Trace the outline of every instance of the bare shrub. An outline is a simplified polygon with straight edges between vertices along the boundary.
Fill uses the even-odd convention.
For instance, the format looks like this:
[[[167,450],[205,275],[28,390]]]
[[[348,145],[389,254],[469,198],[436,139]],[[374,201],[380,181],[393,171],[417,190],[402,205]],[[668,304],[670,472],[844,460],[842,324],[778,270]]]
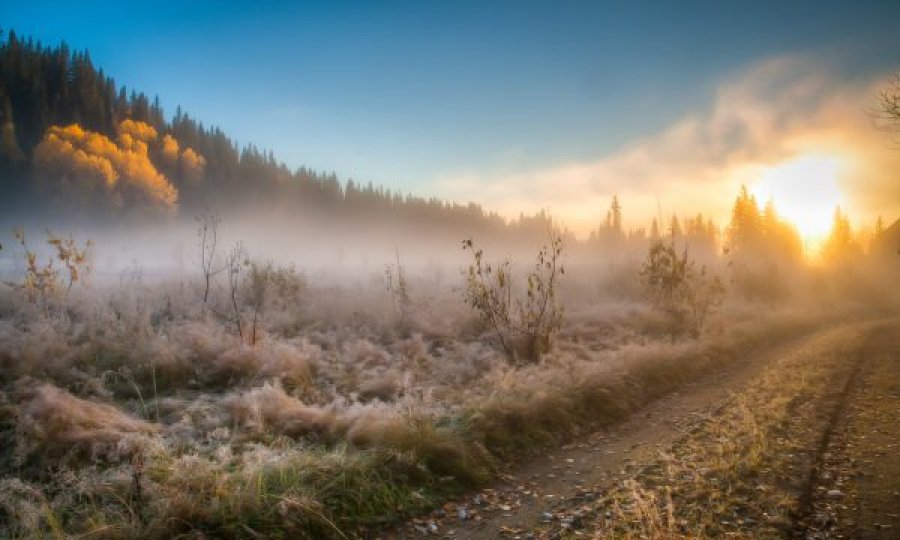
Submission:
[[[514,280],[509,260],[493,265],[485,261],[483,250],[476,247],[471,238],[462,242],[463,249],[472,251],[473,261],[467,269],[464,299],[478,314],[484,324],[493,331],[501,347],[516,364],[522,360],[532,363],[539,361],[541,355],[549,350],[552,339],[561,326],[563,309],[557,302],[556,290],[560,276],[564,274],[564,269],[560,262],[563,247],[562,236],[558,231],[550,229],[548,241],[539,250],[534,267],[526,276],[525,297],[520,297],[514,290]]]
[[[305,276],[297,271],[293,266],[276,266],[271,261],[261,262],[252,261],[242,243],[236,243],[226,258],[226,269],[228,278],[227,307],[223,310],[218,311],[220,317],[232,325],[242,342],[250,346],[256,346],[269,330],[273,328],[289,333],[297,331],[302,321],[302,312],[301,307],[308,289]]]
[[[238,242],[233,246],[226,259],[226,269],[228,280],[229,301],[231,312],[231,321],[235,326],[242,343],[245,342],[241,304],[240,297],[242,278],[243,273],[250,264],[248,255],[242,243]]]
[[[388,265],[385,270],[386,287],[391,299],[392,308],[396,322],[400,329],[405,331],[409,323],[410,314],[412,309],[412,301],[409,292],[409,285],[398,251],[396,254],[396,260],[395,264]]]
[[[64,288],[67,296],[75,283],[84,282],[91,271],[90,251],[93,246],[92,240],[86,241],[83,247],[79,247],[71,235],[67,238],[60,238],[47,229],[47,244],[52,247],[55,254],[49,258],[45,266],[38,263],[37,254],[30,249],[23,229],[18,228],[13,231],[17,241],[24,250],[25,268],[25,275],[22,283],[7,283],[12,287],[24,291],[28,300],[34,303],[43,303],[50,299]],[[66,274],[61,275],[62,270],[56,264],[61,264]]]
[[[246,287],[247,299],[251,312],[250,318],[249,343],[252,347],[257,344],[258,326],[268,299],[272,277],[274,271],[272,261],[264,263],[250,263]]]
[[[204,213],[197,217],[198,225],[197,234],[200,257],[200,266],[203,278],[202,310],[205,315],[208,304],[213,277],[226,269],[217,260],[218,226],[222,221],[219,217],[210,213]]]
[[[671,324],[671,334],[673,338],[686,333],[697,338],[702,332],[712,311],[720,305],[724,290],[718,277],[708,275],[704,265],[698,269],[685,248],[680,256],[673,244],[658,240],[650,246],[647,259],[642,266],[640,272],[641,280],[654,306],[669,317]]]
[[[51,231],[47,230],[47,243],[55,249],[56,253],[56,259],[62,263],[66,271],[66,294],[68,294],[74,284],[79,282],[84,283],[92,270],[90,255],[90,251],[94,243],[90,240],[86,241],[84,247],[79,247],[72,236],[65,238],[61,238],[54,235]]]
[[[306,278],[292,266],[276,266],[271,260],[264,263],[250,262],[242,287],[242,302],[249,310],[249,322],[248,339],[251,346],[256,345],[261,333],[269,327],[269,319],[276,316],[293,321],[295,327],[299,319],[298,315],[307,290]]]

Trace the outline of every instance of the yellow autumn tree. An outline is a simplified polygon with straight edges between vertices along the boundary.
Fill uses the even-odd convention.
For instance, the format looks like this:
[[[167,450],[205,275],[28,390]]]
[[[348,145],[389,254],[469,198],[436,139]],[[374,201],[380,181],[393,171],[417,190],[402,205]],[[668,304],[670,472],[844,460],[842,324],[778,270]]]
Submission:
[[[182,174],[189,180],[196,181],[201,178],[206,165],[206,161],[204,157],[191,148],[185,148],[180,155],[180,161]]]
[[[178,141],[172,136],[167,134],[163,136],[161,143],[161,156],[166,166],[173,170],[178,169],[182,176],[188,180],[192,181],[196,181],[201,178],[206,165],[206,161],[204,157],[188,146],[182,150]]]
[[[167,134],[163,136],[161,147],[161,154],[166,166],[173,167],[177,165],[179,157],[179,143],[172,135]]]
[[[102,134],[86,130],[76,124],[65,126],[50,126],[34,153],[35,167],[74,190],[101,191],[114,205],[141,204],[173,208],[178,200],[178,192],[163,174],[158,171],[149,157],[148,145],[156,140],[157,134],[154,128],[145,123],[131,120],[126,120],[120,123],[116,142]]]

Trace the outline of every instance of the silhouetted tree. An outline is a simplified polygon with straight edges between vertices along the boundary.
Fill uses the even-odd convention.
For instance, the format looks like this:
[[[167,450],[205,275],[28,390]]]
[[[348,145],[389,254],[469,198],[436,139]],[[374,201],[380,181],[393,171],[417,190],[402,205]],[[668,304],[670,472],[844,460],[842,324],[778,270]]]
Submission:
[[[822,248],[822,256],[825,260],[834,264],[844,264],[861,255],[861,250],[859,244],[855,239],[847,216],[840,207],[837,207],[834,212],[832,227],[829,235]]]

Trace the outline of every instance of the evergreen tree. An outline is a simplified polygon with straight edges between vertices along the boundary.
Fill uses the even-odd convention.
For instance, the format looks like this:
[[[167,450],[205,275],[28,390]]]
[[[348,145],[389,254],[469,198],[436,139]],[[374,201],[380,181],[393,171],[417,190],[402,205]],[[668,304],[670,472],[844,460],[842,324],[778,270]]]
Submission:
[[[759,208],[755,198],[743,184],[733,207],[731,219],[728,229],[728,236],[726,250],[735,255],[756,251],[760,246],[762,234],[761,219]]]
[[[825,260],[834,263],[846,263],[852,258],[860,255],[860,248],[854,237],[847,215],[846,215],[839,206],[835,208],[831,231],[825,243],[822,248],[822,255]]]
[[[618,200],[617,195],[614,195],[610,207],[610,226],[614,235],[621,237],[624,234],[622,222],[622,208]]]
[[[191,216],[211,205],[224,211],[246,209],[279,209],[292,216],[302,212],[317,217],[360,222],[372,218],[403,224],[413,223],[439,230],[465,230],[510,238],[538,233],[543,237],[548,215],[526,216],[509,223],[496,213],[487,212],[475,204],[451,204],[435,199],[399,195],[369,184],[364,188],[357,182],[345,186],[334,172],[324,173],[301,167],[293,171],[277,161],[273,153],[248,145],[241,148],[219,128],[205,126],[178,107],[170,120],[166,118],[158,97],[151,99],[144,94],[120,85],[94,65],[89,53],[71,50],[64,42],[53,48],[20,38],[11,30],[4,41],[0,32],[0,213],[28,207],[29,214],[50,210],[45,194],[35,188],[34,150],[52,127],[77,124],[80,128],[116,141],[121,121],[128,119],[147,123],[159,133],[157,138],[147,155],[178,191],[178,213]],[[206,163],[199,178],[184,173],[180,164],[162,163],[162,141],[167,135],[177,140],[180,151],[189,148]],[[621,211],[615,198],[610,217],[615,229],[621,231]],[[75,199],[61,202],[78,204]]]
[[[679,219],[677,215],[673,214],[670,220],[670,223],[668,231],[671,240],[673,241],[676,239],[681,238],[683,234]]]

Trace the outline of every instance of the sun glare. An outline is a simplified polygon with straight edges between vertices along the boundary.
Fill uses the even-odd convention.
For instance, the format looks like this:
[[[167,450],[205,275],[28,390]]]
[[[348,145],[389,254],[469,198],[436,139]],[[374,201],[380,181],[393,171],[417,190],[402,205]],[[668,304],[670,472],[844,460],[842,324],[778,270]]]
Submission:
[[[814,154],[807,154],[768,168],[761,174],[758,181],[752,186],[751,190],[761,205],[771,198],[780,216],[793,224],[799,231],[808,249],[818,247],[830,231],[835,207],[843,204],[843,198],[838,185],[838,178],[842,164],[841,159],[834,155]]]

